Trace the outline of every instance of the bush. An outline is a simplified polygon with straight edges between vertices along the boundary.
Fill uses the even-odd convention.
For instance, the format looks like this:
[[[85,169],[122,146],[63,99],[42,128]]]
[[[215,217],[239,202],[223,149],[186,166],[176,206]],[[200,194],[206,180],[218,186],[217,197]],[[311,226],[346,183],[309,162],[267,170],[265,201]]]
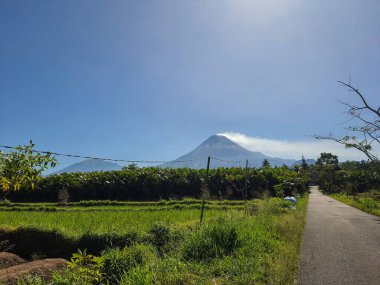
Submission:
[[[185,243],[183,249],[183,259],[189,260],[206,261],[232,254],[234,250],[238,247],[240,243],[238,238],[238,234],[236,228],[232,225],[220,222],[213,226],[199,230],[190,236]]]
[[[169,227],[169,226],[159,223],[153,223],[150,228],[149,230],[150,240],[153,245],[159,249],[163,248],[170,240],[171,236],[171,231]]]
[[[157,254],[155,248],[150,245],[136,244],[129,247],[122,249],[110,249],[104,252],[102,256],[104,260],[103,273],[105,278],[110,281],[110,284],[118,284],[124,273],[129,272],[133,268],[139,266],[144,266],[153,263],[157,258]]]
[[[150,228],[146,237],[146,241],[151,244],[157,249],[159,254],[162,255],[170,251],[175,248],[177,244],[183,237],[180,231],[175,231],[167,225],[157,222],[152,224]]]

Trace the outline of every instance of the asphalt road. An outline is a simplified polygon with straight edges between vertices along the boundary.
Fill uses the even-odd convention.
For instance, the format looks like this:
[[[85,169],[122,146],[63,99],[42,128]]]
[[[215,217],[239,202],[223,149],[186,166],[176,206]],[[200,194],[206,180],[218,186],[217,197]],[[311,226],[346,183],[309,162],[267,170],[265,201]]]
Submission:
[[[305,230],[301,249],[300,264],[297,281],[297,285],[329,284],[360,285],[372,284],[380,285],[380,218],[366,213],[324,195],[316,187],[312,187],[309,197],[309,202]]]

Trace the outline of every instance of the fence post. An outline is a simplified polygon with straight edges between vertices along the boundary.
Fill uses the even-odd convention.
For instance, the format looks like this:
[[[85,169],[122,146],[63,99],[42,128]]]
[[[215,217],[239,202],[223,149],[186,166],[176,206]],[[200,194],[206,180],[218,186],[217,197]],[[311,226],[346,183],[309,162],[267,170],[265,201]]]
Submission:
[[[245,168],[246,172],[245,187],[245,199],[247,199],[248,193],[248,160],[246,160],[246,166]]]
[[[205,201],[206,197],[205,196],[206,193],[202,193],[202,202],[200,218],[200,224],[202,224],[203,220],[204,213]],[[208,189],[209,176],[209,172],[210,162],[211,157],[208,157],[206,173],[206,189]]]
[[[247,203],[248,193],[248,158],[246,161],[245,174],[246,178],[245,179],[245,184],[244,195],[245,209],[247,215],[248,213],[248,207]]]

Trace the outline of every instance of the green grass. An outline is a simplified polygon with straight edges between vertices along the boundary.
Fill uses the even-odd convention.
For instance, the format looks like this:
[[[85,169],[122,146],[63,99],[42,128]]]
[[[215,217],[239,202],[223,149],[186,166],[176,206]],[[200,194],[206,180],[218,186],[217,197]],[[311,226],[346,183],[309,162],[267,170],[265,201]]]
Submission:
[[[379,197],[380,197],[379,193],[365,193],[355,196],[357,197],[343,194],[332,194],[329,196],[344,203],[354,207],[371,214],[378,216],[380,216],[380,201]]]
[[[115,284],[198,284],[239,284],[243,285],[256,284],[293,284],[297,272],[299,251],[304,225],[307,202],[307,197],[301,199],[296,209],[289,209],[289,203],[277,198],[250,202],[248,214],[243,210],[242,201],[236,201],[228,206],[223,201],[213,204],[210,209],[206,209],[204,223],[199,226],[199,208],[161,209],[162,205],[147,205],[143,202],[137,205],[99,206],[107,209],[100,210],[84,211],[85,206],[77,210],[51,212],[20,210],[14,211],[0,210],[0,226],[14,232],[23,233],[29,240],[33,231],[30,226],[39,229],[38,235],[43,235],[45,231],[51,235],[50,239],[59,239],[61,233],[63,237],[81,239],[81,244],[92,243],[97,235],[127,235],[134,231],[138,232],[131,245],[123,249],[110,249],[103,253],[105,259],[104,276],[109,276]],[[73,277],[73,271],[57,275],[57,284],[69,284]],[[37,248],[37,242],[47,243],[47,240],[42,237],[33,239],[31,246]],[[119,207],[134,207],[134,211],[120,211]],[[145,210],[159,206],[160,210]],[[72,209],[80,206],[75,204]],[[117,211],[111,211],[114,206]],[[65,247],[65,242],[60,246]],[[44,205],[50,207],[55,205]]]
[[[195,225],[199,220],[199,211],[195,209],[182,209],[180,210],[174,209],[155,211],[145,211],[140,209],[133,211],[122,211],[109,209],[106,211],[99,210],[85,211],[60,211],[56,212],[34,211],[8,211],[0,212],[0,227],[4,225],[15,228],[20,227],[34,227],[46,230],[57,230],[66,235],[72,237],[77,237],[87,233],[98,234],[126,234],[132,230],[137,231],[144,231],[156,222],[161,222],[174,225]],[[213,209],[206,210],[205,219],[206,222],[219,217],[223,217],[227,218],[241,216],[244,214],[242,210],[218,210]]]

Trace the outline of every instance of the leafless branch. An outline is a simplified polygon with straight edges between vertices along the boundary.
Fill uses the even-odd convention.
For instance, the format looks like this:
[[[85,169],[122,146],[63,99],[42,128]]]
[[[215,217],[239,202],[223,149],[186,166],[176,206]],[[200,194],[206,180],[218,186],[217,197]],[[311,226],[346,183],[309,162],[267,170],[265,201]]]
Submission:
[[[359,92],[359,90],[351,85],[351,83],[347,83],[340,81],[337,82],[341,84],[341,85],[349,88],[349,90],[350,90],[357,94],[360,98],[364,105],[364,107],[357,108],[360,109],[367,109],[374,113],[375,114],[380,117],[380,107],[376,109],[372,108],[367,102],[363,95]]]

